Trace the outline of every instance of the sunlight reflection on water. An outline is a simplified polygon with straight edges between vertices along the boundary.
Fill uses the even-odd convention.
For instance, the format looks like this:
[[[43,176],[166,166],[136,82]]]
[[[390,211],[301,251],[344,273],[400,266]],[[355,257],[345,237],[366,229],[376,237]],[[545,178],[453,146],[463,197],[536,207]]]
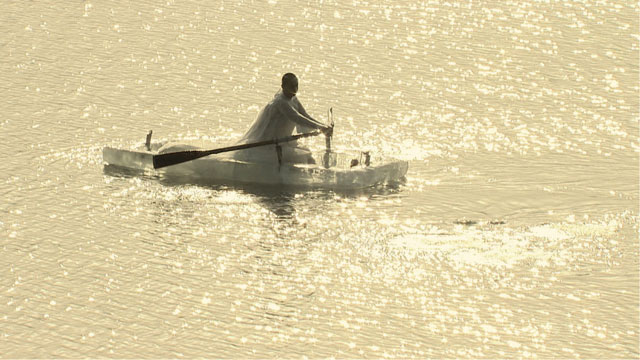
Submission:
[[[190,4],[142,2],[125,6],[93,2],[75,4],[9,3],[3,13],[12,20],[1,21],[8,54],[0,60],[0,67],[8,80],[0,84],[6,99],[0,111],[2,169],[0,233],[3,237],[0,265],[7,271],[0,283],[0,352],[6,357],[320,357],[593,358],[638,357],[638,83],[637,4],[559,2],[540,4],[529,2],[396,2],[387,4],[312,2],[284,6],[280,1]],[[300,100],[323,122],[328,107],[334,107],[336,118],[335,149],[364,151],[410,160],[406,182],[352,192],[266,187],[238,187],[103,166],[102,147],[135,148],[152,128],[155,142],[178,141],[209,148],[227,145],[239,137],[277,89],[282,72],[295,71],[301,78]],[[309,140],[311,149],[324,145]]]

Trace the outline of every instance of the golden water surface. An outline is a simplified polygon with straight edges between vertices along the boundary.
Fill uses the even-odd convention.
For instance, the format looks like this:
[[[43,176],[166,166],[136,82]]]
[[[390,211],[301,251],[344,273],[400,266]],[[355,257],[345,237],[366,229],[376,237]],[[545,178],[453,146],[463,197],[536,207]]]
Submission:
[[[639,4],[631,1],[231,1],[4,1],[0,9],[0,358],[299,358],[639,358],[638,176]],[[152,128],[155,140],[190,141],[211,149],[237,140],[276,91],[283,73],[291,71],[300,76],[299,98],[311,115],[325,122],[329,106],[336,114],[335,149],[364,151],[409,160],[409,171],[402,183],[351,192],[299,189],[226,186],[103,167],[102,147],[135,147]],[[308,146],[322,148],[321,141],[309,140]]]

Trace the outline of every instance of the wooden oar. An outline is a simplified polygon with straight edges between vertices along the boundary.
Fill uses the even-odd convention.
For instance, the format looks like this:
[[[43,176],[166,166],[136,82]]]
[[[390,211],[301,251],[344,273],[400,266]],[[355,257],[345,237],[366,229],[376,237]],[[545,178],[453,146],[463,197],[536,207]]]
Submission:
[[[289,136],[282,138],[246,144],[237,145],[210,150],[193,150],[153,155],[153,165],[155,169],[178,164],[211,155],[226,152],[251,148],[268,145],[288,142],[303,138],[320,135],[322,131],[313,131],[313,132]]]

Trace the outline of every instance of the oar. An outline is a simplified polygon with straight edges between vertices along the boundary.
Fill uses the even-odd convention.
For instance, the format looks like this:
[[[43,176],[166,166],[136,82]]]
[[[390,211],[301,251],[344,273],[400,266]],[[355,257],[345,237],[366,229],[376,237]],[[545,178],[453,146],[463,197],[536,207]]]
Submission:
[[[333,111],[331,107],[328,111],[327,119],[330,124],[330,128],[329,132],[325,133],[326,137],[325,141],[326,153],[330,153],[331,151],[331,139],[333,134],[334,124],[335,126],[333,119]]]
[[[246,144],[237,145],[210,150],[193,150],[153,155],[153,166],[156,169],[178,164],[214,154],[268,145],[288,142],[303,138],[320,135],[322,131],[313,131],[313,132],[289,136],[278,139],[269,140]]]

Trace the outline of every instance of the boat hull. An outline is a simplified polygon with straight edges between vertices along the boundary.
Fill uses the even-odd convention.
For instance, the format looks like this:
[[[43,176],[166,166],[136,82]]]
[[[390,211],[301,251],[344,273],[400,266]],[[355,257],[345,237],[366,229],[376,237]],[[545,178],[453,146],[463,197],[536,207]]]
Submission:
[[[318,164],[324,164],[329,166],[301,164],[255,163],[235,160],[227,157],[211,156],[183,163],[158,170],[153,169],[153,156],[155,152],[144,150],[129,150],[106,147],[103,150],[103,159],[105,164],[132,169],[151,171],[167,176],[176,176],[208,181],[216,183],[236,183],[301,186],[306,187],[340,189],[354,189],[370,187],[379,184],[401,180],[407,174],[408,166],[407,161],[376,159],[368,166],[363,165],[360,160],[356,166],[352,166],[353,158],[346,154],[331,153],[327,159],[327,154],[314,154]]]

